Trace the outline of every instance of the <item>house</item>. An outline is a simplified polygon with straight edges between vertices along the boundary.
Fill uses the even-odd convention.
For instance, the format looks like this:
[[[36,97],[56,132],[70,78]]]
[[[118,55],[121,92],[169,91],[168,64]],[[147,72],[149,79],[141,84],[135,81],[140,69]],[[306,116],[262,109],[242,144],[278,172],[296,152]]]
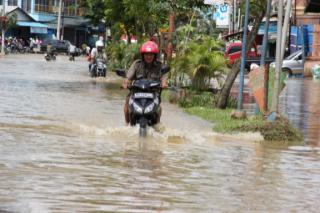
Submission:
[[[38,22],[27,13],[20,8],[16,6],[7,6],[6,9],[6,16],[11,17],[9,16],[13,16],[16,17],[17,23],[16,21],[16,26],[8,30],[6,34],[8,36],[16,37],[21,38],[25,40],[29,39],[31,37],[42,37],[47,34],[48,26],[44,24]],[[2,10],[2,6],[0,6],[0,10]]]

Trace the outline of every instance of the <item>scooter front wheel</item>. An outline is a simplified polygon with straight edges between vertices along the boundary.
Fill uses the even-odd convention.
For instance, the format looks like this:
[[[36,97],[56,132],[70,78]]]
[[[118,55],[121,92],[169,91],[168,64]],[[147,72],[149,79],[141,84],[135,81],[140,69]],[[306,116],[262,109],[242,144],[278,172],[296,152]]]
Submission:
[[[148,123],[147,119],[143,118],[142,118],[139,123],[140,124],[139,133],[140,137],[146,137],[147,133],[147,121]]]
[[[140,127],[139,130],[139,136],[142,137],[146,137],[147,135],[147,127]]]

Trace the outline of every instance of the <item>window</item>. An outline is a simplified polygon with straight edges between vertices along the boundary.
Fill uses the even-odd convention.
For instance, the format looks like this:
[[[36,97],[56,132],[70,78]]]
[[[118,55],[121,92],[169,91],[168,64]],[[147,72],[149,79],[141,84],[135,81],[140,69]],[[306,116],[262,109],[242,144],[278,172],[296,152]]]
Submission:
[[[295,59],[298,60],[302,60],[302,54],[299,54],[297,58]]]
[[[17,6],[17,0],[8,0],[8,6]]]
[[[50,13],[54,12],[54,8],[55,2],[54,0],[35,0],[35,10],[36,12],[45,13]]]
[[[66,0],[64,3],[64,11],[65,15],[71,16],[75,16],[76,14],[76,4],[75,0]]]
[[[29,12],[31,11],[31,0],[22,0],[22,9]]]
[[[230,54],[241,51],[242,47],[241,49],[241,46],[233,46],[235,47],[231,47],[228,54]]]

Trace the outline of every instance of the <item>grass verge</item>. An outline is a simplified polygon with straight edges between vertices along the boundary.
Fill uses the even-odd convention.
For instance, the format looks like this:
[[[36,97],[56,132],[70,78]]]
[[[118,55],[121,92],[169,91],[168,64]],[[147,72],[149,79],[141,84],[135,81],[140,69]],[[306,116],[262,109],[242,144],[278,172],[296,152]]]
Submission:
[[[273,123],[268,122],[264,120],[263,116],[251,117],[245,120],[238,120],[232,119],[230,115],[232,110],[232,109],[221,110],[216,108],[198,107],[192,107],[188,108],[184,108],[185,111],[193,115],[195,115],[214,123],[213,130],[217,132],[226,133],[251,132],[260,132],[266,141],[303,141],[303,137],[301,133],[293,127],[290,123],[286,118],[282,118],[277,121]]]

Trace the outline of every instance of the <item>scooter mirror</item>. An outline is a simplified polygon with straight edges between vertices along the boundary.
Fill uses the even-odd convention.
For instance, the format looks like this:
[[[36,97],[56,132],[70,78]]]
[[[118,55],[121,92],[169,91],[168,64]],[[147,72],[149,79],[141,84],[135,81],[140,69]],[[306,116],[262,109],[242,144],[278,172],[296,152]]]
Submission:
[[[170,66],[168,65],[164,65],[161,69],[161,71],[162,75],[163,75],[169,72],[170,70]]]
[[[124,69],[116,69],[116,74],[121,77],[126,77],[126,73]]]

